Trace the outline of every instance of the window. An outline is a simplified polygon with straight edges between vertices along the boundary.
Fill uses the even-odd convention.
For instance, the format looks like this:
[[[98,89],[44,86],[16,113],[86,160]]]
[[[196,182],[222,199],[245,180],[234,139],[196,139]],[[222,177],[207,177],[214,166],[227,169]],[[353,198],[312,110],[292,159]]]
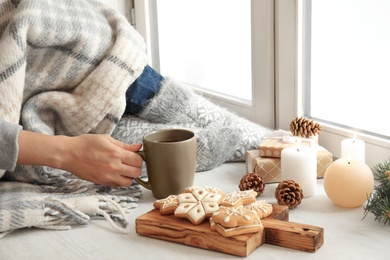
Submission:
[[[217,102],[234,110],[239,114],[268,127],[274,127],[273,58],[273,0],[267,0],[263,1],[245,0],[239,2],[231,0],[166,0],[162,1],[150,0],[148,1],[135,1],[136,19],[136,28],[143,34],[149,45],[150,58],[152,67],[160,71],[163,76],[170,76],[190,84],[198,91]],[[145,19],[139,19],[140,14],[145,15]]]
[[[308,82],[311,91],[305,102],[305,112],[311,116],[338,125],[385,138],[390,138],[390,124],[384,123],[382,119],[386,117],[386,105],[389,101],[387,89],[390,85],[390,78],[388,74],[390,63],[390,36],[386,32],[390,24],[390,2],[385,0],[317,0],[312,2],[306,12],[311,12],[311,19],[306,20],[305,27],[310,25],[311,31],[307,30],[310,35],[310,47],[305,51],[310,51],[310,66],[304,75],[310,75]]]
[[[251,75],[252,89],[251,98],[246,97],[234,98],[235,94],[221,95],[215,90],[206,90],[205,95],[247,117],[266,126],[288,130],[291,120],[296,116],[304,115],[318,120],[325,128],[318,141],[336,157],[341,156],[341,141],[355,135],[366,142],[366,163],[371,166],[390,158],[390,124],[386,122],[387,86],[390,82],[386,74],[386,62],[390,60],[389,41],[386,28],[390,23],[386,15],[390,10],[390,2],[385,0],[249,0],[251,11]],[[136,27],[144,36],[147,42],[151,63],[155,68],[160,66],[158,42],[159,34],[157,19],[158,13],[156,0],[135,0],[136,18]],[[213,0],[196,2],[204,8],[208,8]],[[193,2],[191,0],[180,0],[181,4]],[[222,1],[219,5],[227,4],[231,1]],[[201,91],[209,86],[198,86]],[[178,12],[176,6],[170,13]],[[215,13],[225,8],[221,7]]]
[[[388,159],[390,155],[390,144],[389,140],[390,130],[389,124],[383,121],[386,117],[386,97],[388,92],[386,87],[390,82],[386,69],[390,56],[389,42],[390,38],[384,32],[390,24],[390,20],[386,15],[390,10],[390,2],[383,0],[290,0],[288,1],[277,1],[276,13],[277,11],[276,32],[277,38],[284,38],[284,43],[276,42],[277,50],[280,54],[276,60],[278,99],[286,101],[283,105],[278,106],[279,110],[278,115],[284,119],[277,122],[284,128],[288,128],[285,113],[291,115],[291,109],[298,115],[303,115],[314,118],[322,123],[325,129],[320,138],[320,144],[332,152],[336,157],[340,156],[340,144],[342,139],[356,135],[366,142],[366,163],[371,166]],[[294,93],[294,101],[289,100],[282,94],[289,91]],[[287,84],[281,84],[282,81],[287,81]]]
[[[131,1],[125,0],[98,0],[100,1],[107,5],[111,6],[111,7],[116,9],[122,13],[129,21],[130,19],[130,13],[132,6],[132,5]]]
[[[157,13],[160,71],[163,75],[171,75],[182,81],[193,84],[216,94],[229,96],[247,103],[252,103],[251,48],[251,17],[250,0],[245,0],[236,5],[236,0],[200,0],[194,1],[172,0],[157,1]],[[171,10],[181,10],[175,12]]]

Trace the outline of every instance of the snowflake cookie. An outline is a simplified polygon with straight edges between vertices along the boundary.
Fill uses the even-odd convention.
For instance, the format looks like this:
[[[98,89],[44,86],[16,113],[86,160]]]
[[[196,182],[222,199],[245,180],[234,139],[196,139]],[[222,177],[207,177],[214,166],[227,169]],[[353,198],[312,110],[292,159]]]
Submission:
[[[225,194],[221,189],[217,188],[215,188],[207,186],[205,186],[201,187],[203,189],[204,189],[209,192],[219,194],[223,196],[225,196]],[[192,187],[188,187],[182,192],[185,193],[191,192],[200,188],[200,187],[194,186],[190,186]]]
[[[229,207],[221,206],[218,211],[214,212],[210,220],[210,228],[216,231],[222,235],[228,237],[245,234],[259,232],[263,230],[263,226],[261,222],[260,218],[256,211],[250,209],[242,205],[236,207]]]
[[[178,195],[178,200],[179,204],[174,213],[175,216],[189,219],[193,224],[197,225],[203,222],[204,219],[211,216],[215,211],[219,209],[219,205],[223,197],[221,194],[216,193],[212,192],[205,188],[193,188],[186,190],[189,192],[182,193]]]
[[[266,200],[261,200],[250,204],[244,205],[243,206],[257,213],[261,219],[270,216],[273,211],[273,206],[265,201]]]
[[[225,195],[221,203],[222,206],[231,207],[236,207],[241,205],[248,204],[252,203],[256,201],[257,192],[253,190],[246,190],[244,191],[235,191]]]
[[[173,214],[179,204],[177,195],[171,195],[164,199],[162,199],[156,200],[153,205],[155,208],[159,210],[162,215],[166,215]]]

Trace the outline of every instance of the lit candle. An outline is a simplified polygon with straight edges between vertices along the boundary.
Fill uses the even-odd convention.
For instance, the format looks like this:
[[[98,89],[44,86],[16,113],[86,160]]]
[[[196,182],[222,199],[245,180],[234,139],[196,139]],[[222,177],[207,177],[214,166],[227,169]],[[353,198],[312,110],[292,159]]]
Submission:
[[[299,184],[303,191],[304,197],[309,197],[314,195],[316,191],[317,185],[317,154],[316,150],[312,147],[308,147],[292,146],[293,147],[284,148],[281,153],[281,176],[282,180],[292,180]]]
[[[341,158],[343,158],[349,160],[358,160],[364,162],[365,162],[365,141],[354,138],[349,138],[347,139],[342,140],[341,145]]]

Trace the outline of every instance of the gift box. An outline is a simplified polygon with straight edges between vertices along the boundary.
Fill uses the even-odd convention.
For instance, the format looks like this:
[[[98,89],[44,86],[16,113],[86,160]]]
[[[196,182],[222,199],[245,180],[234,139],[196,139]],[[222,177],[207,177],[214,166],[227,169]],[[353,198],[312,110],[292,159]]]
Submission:
[[[246,152],[246,167],[247,173],[255,172],[259,174],[263,179],[265,183],[272,183],[281,181],[281,159],[272,157],[263,157],[259,156],[259,150],[251,150]],[[333,161],[333,155],[323,147],[317,145],[317,178],[323,178],[324,175],[327,168]]]
[[[282,140],[278,139],[265,139],[259,146],[259,156],[264,157],[269,157],[280,158],[281,154],[281,151],[285,148],[295,145],[295,143],[291,142],[286,142]]]
[[[298,142],[300,146],[310,146],[316,144],[318,141],[318,139],[313,139],[294,137],[288,136],[286,136],[282,138],[269,138],[264,140],[259,146],[259,156],[264,157],[269,157],[280,158],[281,154],[281,151],[285,148],[296,145],[297,145]]]

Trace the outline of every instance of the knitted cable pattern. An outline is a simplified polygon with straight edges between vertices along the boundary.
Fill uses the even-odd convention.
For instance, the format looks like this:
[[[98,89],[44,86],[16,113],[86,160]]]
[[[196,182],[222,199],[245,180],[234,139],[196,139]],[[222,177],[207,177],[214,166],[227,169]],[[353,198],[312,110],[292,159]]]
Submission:
[[[142,37],[131,27],[124,17],[114,10],[95,0],[0,0],[0,119],[15,124],[21,124],[24,129],[50,135],[63,134],[72,136],[88,133],[104,133],[111,134],[122,115],[125,107],[125,91],[142,72],[147,62],[147,57]],[[66,229],[74,225],[84,225],[90,223],[90,216],[102,216],[108,220],[116,230],[124,230],[127,224],[123,211],[135,207],[142,191],[135,186],[121,190],[119,195],[111,195],[118,191],[99,186],[76,178],[70,173],[48,167],[28,166],[17,166],[13,172],[6,172],[0,184],[0,237],[19,228],[34,227],[54,229]]]

